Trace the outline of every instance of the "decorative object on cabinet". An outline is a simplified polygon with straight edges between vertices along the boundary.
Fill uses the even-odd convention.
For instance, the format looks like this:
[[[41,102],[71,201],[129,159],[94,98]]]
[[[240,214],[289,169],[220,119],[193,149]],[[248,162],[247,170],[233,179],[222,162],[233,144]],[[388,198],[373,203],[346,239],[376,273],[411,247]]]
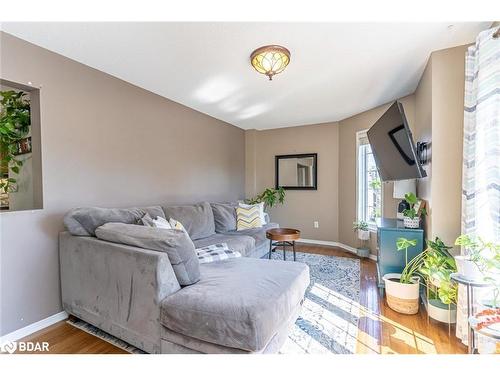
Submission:
[[[405,210],[411,208],[405,198],[405,195],[411,193],[416,194],[416,179],[408,179],[406,180],[402,180],[394,181],[393,188],[393,198],[402,200],[398,203],[397,218],[403,221],[404,217],[403,213]]]
[[[420,221],[421,217],[426,216],[425,201],[418,199],[414,193],[406,193],[405,196],[405,200],[410,207],[404,210],[403,209],[404,220],[404,226],[407,228],[416,229],[420,227]]]

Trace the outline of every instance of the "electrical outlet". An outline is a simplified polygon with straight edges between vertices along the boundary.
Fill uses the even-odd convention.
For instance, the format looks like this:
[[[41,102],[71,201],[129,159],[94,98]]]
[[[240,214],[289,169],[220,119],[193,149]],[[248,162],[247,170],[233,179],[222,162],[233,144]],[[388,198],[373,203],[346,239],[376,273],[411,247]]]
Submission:
[[[319,221],[314,221],[313,226],[315,228],[319,228]]]

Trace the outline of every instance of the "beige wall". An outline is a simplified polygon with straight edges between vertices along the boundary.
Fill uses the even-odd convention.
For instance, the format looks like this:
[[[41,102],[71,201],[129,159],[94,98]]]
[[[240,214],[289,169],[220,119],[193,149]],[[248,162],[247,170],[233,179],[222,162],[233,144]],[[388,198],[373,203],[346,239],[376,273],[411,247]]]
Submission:
[[[284,226],[290,226],[301,230],[304,239],[338,242],[355,247],[359,245],[355,234],[352,229],[352,225],[356,218],[356,132],[368,129],[381,116],[391,103],[382,106],[338,122],[260,131],[252,130],[246,131],[246,197],[252,197],[267,187],[275,187],[275,155],[318,152],[318,191],[300,191],[288,190],[285,204],[269,211],[273,220]],[[383,200],[384,208],[383,213],[385,217],[395,217],[398,200],[392,198],[392,183],[385,183],[383,189],[384,195]],[[410,126],[414,125],[415,111],[414,95],[402,99]],[[375,254],[376,237],[372,235],[372,250]],[[319,228],[315,229],[313,225],[314,221],[319,221]]]
[[[339,242],[354,247],[359,245],[356,234],[352,229],[353,221],[357,220],[356,191],[357,151],[356,148],[356,133],[370,128],[390,106],[392,102],[354,116],[339,122],[339,186]],[[383,183],[383,217],[396,218],[397,206],[399,200],[393,199],[393,182]],[[415,115],[415,101],[414,94],[401,99],[410,128],[413,128]],[[371,252],[376,254],[376,236],[374,232],[371,236]]]
[[[428,209],[429,215],[426,220],[426,232],[427,238],[440,237],[446,244],[453,245],[455,238],[461,233],[461,201],[463,146],[463,116],[465,73],[465,53],[468,46],[466,45],[433,52],[430,57],[415,94],[416,102],[416,124],[415,131],[416,139],[431,141],[430,155],[431,159],[429,164],[425,168],[429,177],[418,180],[418,195],[428,201]]]
[[[468,46],[457,47],[433,52],[431,56],[432,62],[432,169],[431,189],[432,201],[431,207],[432,223],[430,234],[432,237],[439,236],[446,244],[453,244],[455,239],[461,233],[461,201],[462,179],[463,141],[463,118],[465,75],[465,53]]]
[[[41,86],[41,126],[44,204],[44,210],[4,213],[0,214],[0,336],[61,311],[57,234],[63,229],[62,217],[71,207],[92,205],[118,207],[156,204],[170,202],[184,202],[228,200],[243,198],[245,178],[245,136],[242,130],[51,52],[25,42],[1,32],[1,78],[25,84],[29,81]]]
[[[339,216],[338,195],[338,182],[339,176],[338,163],[339,141],[339,130],[338,123],[330,123],[260,131],[252,130],[246,131],[246,177],[247,197],[253,196],[266,188],[275,186],[275,155],[285,154],[318,153],[318,190],[287,190],[285,204],[270,210],[271,218],[282,226],[300,229],[302,233],[302,238],[329,241],[336,241],[338,237],[338,220]],[[319,221],[319,228],[313,228],[314,221]]]
[[[415,93],[415,124],[413,131],[415,140],[428,142],[430,147],[428,150],[428,163],[423,167],[427,174],[426,178],[417,179],[417,196],[425,200],[427,204],[426,209],[428,213],[424,222],[424,227],[428,238],[432,236],[431,230],[432,226],[432,199],[431,192],[432,170],[432,60],[430,57]]]

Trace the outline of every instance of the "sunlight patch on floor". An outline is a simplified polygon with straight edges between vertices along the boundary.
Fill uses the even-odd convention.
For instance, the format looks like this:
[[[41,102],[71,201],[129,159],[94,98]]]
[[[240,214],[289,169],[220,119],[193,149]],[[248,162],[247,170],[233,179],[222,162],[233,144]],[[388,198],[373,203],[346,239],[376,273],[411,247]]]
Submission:
[[[281,353],[291,354],[296,353],[323,353],[327,354],[338,353],[354,353],[356,348],[356,343],[358,330],[357,326],[345,318],[359,317],[359,304],[352,304],[353,301],[328,288],[321,284],[315,283],[310,290],[310,296],[305,299],[302,308],[301,317],[295,325],[293,330],[285,344],[281,350]],[[315,338],[307,332],[315,331]]]
[[[361,352],[386,354],[397,353],[413,353],[438,354],[433,340],[424,335],[409,328],[383,315],[373,312],[360,305],[360,311],[361,319],[368,319],[380,323],[381,337],[380,341],[390,344],[390,347],[386,345],[381,345],[378,339],[365,332],[359,331],[358,338],[359,343],[358,348]],[[400,347],[400,350],[394,349]]]

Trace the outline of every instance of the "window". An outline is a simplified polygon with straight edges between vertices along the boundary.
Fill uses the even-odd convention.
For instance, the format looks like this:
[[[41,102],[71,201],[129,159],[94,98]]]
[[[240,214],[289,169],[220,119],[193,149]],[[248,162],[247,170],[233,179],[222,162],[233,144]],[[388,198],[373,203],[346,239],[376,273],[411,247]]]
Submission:
[[[375,226],[375,219],[381,217],[382,209],[382,184],[376,166],[372,151],[365,132],[358,132],[357,137],[358,161],[357,192],[358,220],[366,221],[371,227]]]

